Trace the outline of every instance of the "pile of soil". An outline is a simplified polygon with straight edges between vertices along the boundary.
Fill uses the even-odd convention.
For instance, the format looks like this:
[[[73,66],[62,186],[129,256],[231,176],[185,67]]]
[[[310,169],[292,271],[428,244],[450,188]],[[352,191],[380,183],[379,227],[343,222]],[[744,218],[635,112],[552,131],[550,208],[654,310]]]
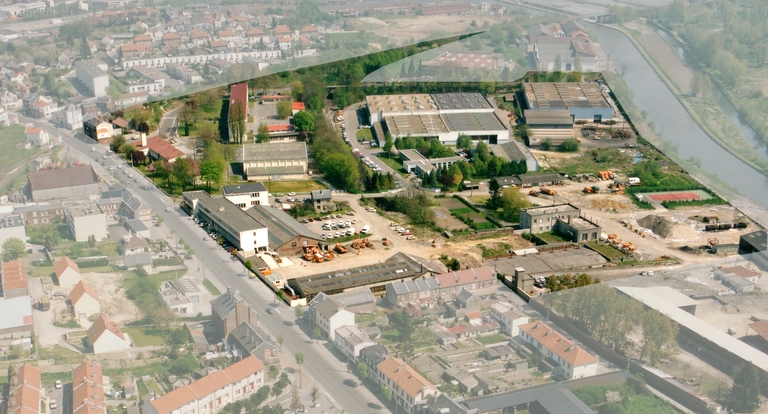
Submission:
[[[698,234],[692,226],[680,223],[676,223],[669,219],[658,215],[649,215],[638,220],[638,224],[643,227],[649,229],[658,235],[672,241],[684,241],[698,238]]]

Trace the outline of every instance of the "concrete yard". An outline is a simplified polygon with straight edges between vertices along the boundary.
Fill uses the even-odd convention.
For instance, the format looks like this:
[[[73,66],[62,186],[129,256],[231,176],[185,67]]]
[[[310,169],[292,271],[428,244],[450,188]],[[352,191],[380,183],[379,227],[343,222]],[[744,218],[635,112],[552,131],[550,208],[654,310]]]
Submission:
[[[557,250],[552,252],[548,252],[523,256],[515,256],[485,261],[487,266],[493,267],[500,273],[507,275],[514,275],[516,268],[524,268],[527,274],[551,273],[566,272],[572,268],[575,273],[591,267],[600,267],[607,262],[604,258],[594,251],[583,248],[574,248],[566,250]]]

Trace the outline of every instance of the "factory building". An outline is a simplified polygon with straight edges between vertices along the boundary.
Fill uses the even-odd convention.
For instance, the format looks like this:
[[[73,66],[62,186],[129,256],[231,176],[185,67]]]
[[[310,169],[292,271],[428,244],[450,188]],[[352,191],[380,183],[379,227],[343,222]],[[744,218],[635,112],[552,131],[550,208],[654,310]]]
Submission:
[[[523,83],[526,110],[525,114],[526,118],[532,116],[531,111],[551,111],[568,110],[575,121],[599,122],[613,118],[613,110],[607,98],[597,83],[584,82],[580,83],[541,83]]]

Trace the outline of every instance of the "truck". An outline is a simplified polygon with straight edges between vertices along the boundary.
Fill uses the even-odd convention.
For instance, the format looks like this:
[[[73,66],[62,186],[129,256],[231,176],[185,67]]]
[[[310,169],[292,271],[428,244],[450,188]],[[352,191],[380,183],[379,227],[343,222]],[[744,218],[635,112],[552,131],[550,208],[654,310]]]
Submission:
[[[553,196],[557,193],[555,191],[547,188],[540,188],[540,192],[547,195]]]
[[[630,177],[629,176],[628,181],[631,186],[639,186],[642,184],[640,179],[637,177]]]
[[[368,234],[370,231],[370,225],[366,225],[361,229],[360,234]]]

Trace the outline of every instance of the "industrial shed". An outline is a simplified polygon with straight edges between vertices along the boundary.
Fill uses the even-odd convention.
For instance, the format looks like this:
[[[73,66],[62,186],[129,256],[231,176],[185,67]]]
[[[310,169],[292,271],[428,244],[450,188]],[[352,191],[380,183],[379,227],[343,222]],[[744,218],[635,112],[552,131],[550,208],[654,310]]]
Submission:
[[[97,195],[101,194],[101,189],[99,185],[99,179],[91,165],[73,167],[51,170],[41,170],[28,173],[29,189],[29,193],[33,201],[62,200],[62,199],[85,198],[93,195]]]
[[[277,252],[282,256],[286,256],[297,255],[301,253],[304,246],[311,245],[318,245],[321,241],[320,237],[280,209],[261,205],[256,205],[245,212],[267,228],[269,249]]]

